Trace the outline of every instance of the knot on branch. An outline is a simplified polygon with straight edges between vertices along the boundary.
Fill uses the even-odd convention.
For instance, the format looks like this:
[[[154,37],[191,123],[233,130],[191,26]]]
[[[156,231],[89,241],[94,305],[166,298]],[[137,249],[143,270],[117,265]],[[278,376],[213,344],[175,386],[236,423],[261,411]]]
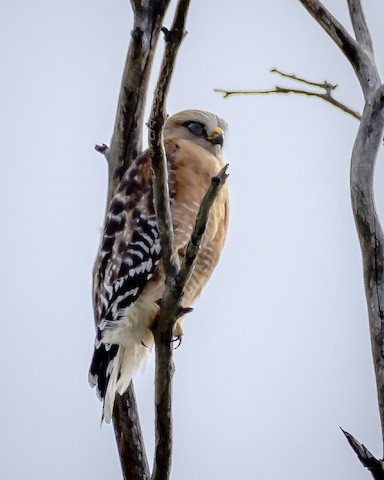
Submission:
[[[131,31],[131,36],[133,40],[137,42],[141,42],[141,40],[143,36],[144,32],[143,31],[140,27],[136,27],[135,29]]]
[[[176,43],[182,42],[181,41],[187,33],[187,32],[182,29],[176,28],[171,29],[173,30],[169,30],[165,27],[162,27],[161,30],[163,32],[164,36],[164,40],[168,43],[173,43],[178,44]]]
[[[150,119],[147,123],[147,126],[149,130],[149,150],[152,152],[151,155],[154,155],[155,150],[161,148],[161,136],[166,118],[166,115],[160,114],[156,115],[152,115]]]
[[[166,41],[172,41],[171,38],[172,32],[165,27],[162,27],[161,30],[164,35],[165,42]]]
[[[166,119],[166,115],[162,115],[161,113],[159,114],[153,114],[149,120],[146,125],[150,130],[161,129],[162,129]]]

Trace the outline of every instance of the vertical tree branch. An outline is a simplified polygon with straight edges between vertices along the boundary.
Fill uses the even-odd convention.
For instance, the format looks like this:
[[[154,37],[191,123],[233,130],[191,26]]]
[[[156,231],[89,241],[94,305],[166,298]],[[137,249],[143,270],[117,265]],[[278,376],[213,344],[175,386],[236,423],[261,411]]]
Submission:
[[[169,200],[167,163],[163,141],[163,128],[166,118],[166,100],[169,90],[177,54],[182,41],[186,34],[185,23],[189,5],[189,0],[180,0],[178,4],[171,30],[163,29],[165,40],[165,49],[158,81],[156,86],[150,119],[148,123],[149,149],[154,177],[154,201],[162,251],[162,258],[167,282],[175,275],[178,267],[177,263],[177,257],[174,253],[173,242],[173,228]]]
[[[344,52],[355,70],[363,90],[366,102],[353,150],[351,162],[350,182],[352,207],[362,253],[365,289],[368,309],[372,351],[375,369],[382,437],[384,443],[384,234],[375,208],[373,186],[375,163],[378,151],[382,143],[384,127],[384,85],[382,85],[374,59],[372,42],[360,0],[348,0],[350,14],[357,41],[351,38],[345,30],[318,0],[299,0]],[[347,438],[363,465],[369,468],[374,478],[382,480],[384,476],[383,462],[375,459],[366,448],[351,435],[347,434]]]
[[[119,402],[116,398],[113,414],[113,423],[124,479],[134,479],[149,480],[150,476],[148,463],[145,451],[145,447],[138,412],[134,391],[132,382],[125,395],[119,397]]]
[[[178,50],[185,35],[185,24],[190,0],[179,0],[171,30],[163,29],[166,44],[160,73],[155,92],[151,115],[149,122],[149,148],[154,178],[154,202],[162,250],[162,257],[166,281],[166,289],[161,304],[161,309],[159,317],[154,329],[156,352],[155,383],[155,404],[156,444],[154,464],[152,476],[152,480],[165,480],[169,478],[172,458],[172,381],[174,370],[172,355],[172,330],[178,314],[178,303],[172,301],[168,294],[169,288],[179,269],[178,257],[174,250],[174,239],[172,219],[170,209],[168,185],[168,167],[163,142],[163,127],[166,116],[166,100]]]
[[[142,148],[142,133],[145,103],[147,95],[149,78],[153,62],[154,54],[164,16],[170,0],[147,1],[131,0],[134,17],[133,27],[122,80],[117,109],[115,124],[110,147],[103,146],[101,152],[106,156],[108,163],[108,183],[107,206],[126,169]],[[150,475],[133,387],[132,383],[123,396],[116,395],[113,417],[113,422],[124,480],[146,480]],[[98,270],[99,266],[95,262],[94,271]]]
[[[369,53],[373,58],[374,52],[372,39],[368,28],[363,10],[361,4],[361,0],[348,0],[348,5],[351,19],[357,41],[361,47]]]
[[[110,199],[124,172],[132,161],[140,152],[142,148],[142,132],[144,120],[144,111],[147,95],[149,78],[152,67],[155,50],[165,13],[171,0],[146,1],[131,1],[134,16],[134,20],[130,43],[124,68],[118,103],[114,129],[109,150],[106,153],[109,167],[108,184],[108,200]]]
[[[188,244],[183,262],[178,273],[167,286],[161,302],[161,310],[158,325],[155,331],[156,345],[156,378],[155,382],[156,394],[156,449],[152,480],[168,480],[170,471],[172,450],[172,414],[171,410],[172,390],[172,379],[174,371],[171,341],[173,324],[180,315],[186,313],[181,305],[184,289],[189,279],[197,257],[204,233],[209,213],[214,201],[225,183],[227,176],[227,165],[216,176],[212,178],[211,183],[201,203],[191,238]]]
[[[382,142],[384,123],[384,86],[380,86],[373,97],[371,103],[365,107],[353,150],[351,164],[351,179],[350,177],[352,206],[362,251],[366,294],[367,299],[372,348],[378,393],[379,408],[383,439],[384,437],[384,275],[384,236],[375,207],[373,188],[374,171],[377,154]]]

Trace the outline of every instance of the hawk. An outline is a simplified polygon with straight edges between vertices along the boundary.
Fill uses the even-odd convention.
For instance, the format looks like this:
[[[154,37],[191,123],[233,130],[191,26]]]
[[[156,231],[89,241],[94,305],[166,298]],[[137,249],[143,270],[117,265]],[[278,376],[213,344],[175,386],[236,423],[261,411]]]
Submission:
[[[96,262],[93,283],[93,295],[96,330],[95,347],[89,373],[90,384],[96,387],[98,396],[103,402],[103,418],[108,424],[111,420],[116,393],[123,394],[127,389],[136,370],[144,364],[154,342],[151,327],[159,311],[158,300],[163,296],[165,280],[161,257],[161,247],[154,208],[150,158],[147,150],[136,158],[124,175],[109,205]],[[164,143],[168,165],[170,202],[174,233],[175,249],[181,261],[190,238],[201,201],[211,181],[224,165],[222,151],[226,122],[215,114],[199,110],[186,110],[169,117],[164,128]],[[228,222],[228,191],[224,184],[210,211],[206,229],[191,277],[186,286],[182,304],[189,308],[200,295],[218,262],[225,240]],[[183,318],[179,318],[174,328],[174,335],[180,338],[183,333],[182,326]]]

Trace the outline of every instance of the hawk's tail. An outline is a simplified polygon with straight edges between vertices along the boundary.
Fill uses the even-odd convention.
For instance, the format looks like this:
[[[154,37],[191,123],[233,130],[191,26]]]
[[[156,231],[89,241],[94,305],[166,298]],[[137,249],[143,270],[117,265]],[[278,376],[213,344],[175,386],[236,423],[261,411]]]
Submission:
[[[92,387],[96,386],[97,395],[103,402],[103,411],[102,418],[106,423],[110,423],[112,416],[115,397],[116,393],[123,394],[130,385],[133,375],[140,366],[145,366],[146,360],[150,349],[133,340],[124,346],[113,344],[106,344],[96,341],[96,345],[89,372],[89,381]]]

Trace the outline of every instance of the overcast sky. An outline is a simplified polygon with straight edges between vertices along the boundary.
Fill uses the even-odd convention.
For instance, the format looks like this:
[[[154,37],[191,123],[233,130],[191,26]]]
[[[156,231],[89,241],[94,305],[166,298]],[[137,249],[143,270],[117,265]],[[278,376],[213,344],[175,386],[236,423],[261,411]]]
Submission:
[[[292,96],[238,97],[224,101],[214,88],[268,88],[278,84],[291,85],[268,72],[272,66],[317,81],[338,83],[337,97],[353,108],[362,110],[362,94],[352,69],[338,49],[296,0],[191,1],[187,37],[180,52],[168,104],[169,114],[188,108],[202,108],[219,114],[230,124],[224,152],[230,165],[231,223],[221,262],[195,310],[184,322],[185,340],[175,354],[174,416],[175,436],[173,479],[193,480],[232,479],[288,480],[369,479],[371,475],[362,468],[338,427],[350,431],[377,456],[382,456],[381,442],[359,247],[350,206],[348,178],[350,154],[359,122],[320,100]],[[109,143],[132,20],[128,0],[13,1],[3,3],[1,30],[1,151],[3,160],[0,181],[2,236],[1,310],[2,314],[0,361],[2,366],[0,477],[4,479],[104,480],[121,478],[112,426],[99,427],[101,406],[87,382],[94,332],[91,303],[91,270],[98,245],[105,204],[107,172],[105,160],[92,149],[96,143]],[[135,382],[150,465],[153,457],[153,357],[144,373],[136,375]],[[379,67],[383,67],[384,41],[384,2],[365,0],[365,10],[374,40]],[[346,0],[329,0],[324,3],[351,32]],[[384,215],[382,151],[376,177],[378,207]]]

